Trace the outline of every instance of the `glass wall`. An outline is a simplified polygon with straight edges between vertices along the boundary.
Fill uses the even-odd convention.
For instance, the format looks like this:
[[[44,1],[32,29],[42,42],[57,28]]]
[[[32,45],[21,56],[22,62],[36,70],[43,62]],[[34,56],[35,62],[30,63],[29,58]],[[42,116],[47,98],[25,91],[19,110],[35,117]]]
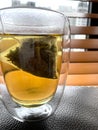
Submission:
[[[0,0],[0,8],[8,7],[13,6],[11,7],[21,6],[36,7],[42,7],[46,8],[51,9],[62,12],[63,13],[66,15],[66,13],[77,12],[81,12],[79,13],[84,12],[86,12],[84,13],[88,12],[88,2],[71,1],[67,0]],[[80,25],[82,24],[83,26],[87,25],[87,20],[80,19],[74,20],[75,19],[71,20],[71,24],[76,25],[74,24]]]

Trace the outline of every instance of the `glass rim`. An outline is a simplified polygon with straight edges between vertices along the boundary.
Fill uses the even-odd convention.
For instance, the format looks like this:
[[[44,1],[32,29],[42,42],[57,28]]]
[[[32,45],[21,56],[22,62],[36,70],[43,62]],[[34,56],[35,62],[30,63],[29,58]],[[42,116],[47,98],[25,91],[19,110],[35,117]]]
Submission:
[[[35,9],[44,10],[54,12],[60,14],[65,17],[67,18],[67,16],[63,13],[59,11],[47,8],[43,7],[35,7],[31,8],[33,7],[22,6],[18,6],[16,7],[9,7],[1,8],[0,11],[12,9],[18,9],[16,8],[20,9],[18,8],[23,9],[33,9],[31,10]]]
[[[55,17],[57,15],[60,20],[62,19],[64,20],[63,22],[59,21],[61,22],[57,21],[56,25],[55,23],[53,24],[52,25],[52,26],[48,25],[49,24],[44,24],[46,23],[44,21],[41,25],[40,23],[39,26],[40,30],[42,27],[42,30],[44,26],[45,30],[48,30],[48,32],[46,31],[45,33],[49,33],[49,29],[50,29],[50,34],[54,34],[55,33],[51,32],[52,31],[52,27],[53,26],[54,27],[53,29],[56,30],[56,29],[58,30],[57,33],[62,27],[62,31],[66,20],[67,24],[68,22],[68,27],[69,25],[69,21],[67,16],[63,13],[52,9],[41,7],[35,7],[31,8],[33,7],[22,6],[19,6],[15,7],[11,7],[1,8],[0,11],[1,29],[3,31],[1,31],[4,35],[5,30],[4,32],[5,28],[4,30],[5,27],[3,26],[7,26],[8,28],[7,33],[12,33],[9,31],[15,28],[17,29],[15,30],[21,31],[20,30],[20,29],[18,30],[17,27],[20,27],[24,30],[23,28],[28,27],[27,30],[31,29],[31,31],[33,26],[34,31],[37,30],[38,30],[38,24],[34,24],[36,25],[26,22],[26,25],[25,22],[21,24],[21,22],[17,22],[16,20],[16,23],[10,23],[10,20],[9,22],[10,16],[9,19],[7,17],[6,14],[8,15],[10,13],[14,16],[13,14],[16,12],[13,12],[14,11],[18,9],[18,14],[20,11],[20,15],[22,11],[22,9],[29,11],[31,10],[32,12],[32,10],[36,12],[36,10],[46,11],[46,12],[49,11],[50,15],[51,15],[53,11]],[[11,12],[7,12],[8,10],[10,11],[12,10],[12,12]],[[41,12],[41,14],[44,14],[45,12]],[[48,23],[52,23],[51,22],[48,17],[48,19],[50,22]],[[50,16],[50,19],[53,17],[53,16]],[[16,18],[18,16],[16,13]],[[62,34],[62,32],[64,33],[63,31],[59,34]],[[54,22],[57,20],[53,20]],[[34,30],[34,26],[36,27]],[[21,10],[19,10],[20,8]],[[40,14],[39,12],[38,14]],[[7,18],[7,20],[5,19]],[[36,31],[35,33],[37,33]],[[25,15],[25,12],[24,13]],[[46,22],[47,23],[47,20]],[[42,25],[43,24],[45,25]],[[58,29],[57,28],[58,26]]]

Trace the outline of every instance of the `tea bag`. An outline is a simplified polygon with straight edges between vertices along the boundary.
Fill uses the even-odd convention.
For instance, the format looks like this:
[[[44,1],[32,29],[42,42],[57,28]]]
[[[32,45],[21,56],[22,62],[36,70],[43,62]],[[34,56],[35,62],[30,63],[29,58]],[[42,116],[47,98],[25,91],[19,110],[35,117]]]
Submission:
[[[56,37],[54,36],[36,36],[38,37],[27,38],[23,39],[20,47],[18,47],[14,50],[11,50],[9,54],[7,54],[7,59],[8,57],[10,61],[21,69],[30,73],[34,75],[49,78],[57,78],[57,49]]]

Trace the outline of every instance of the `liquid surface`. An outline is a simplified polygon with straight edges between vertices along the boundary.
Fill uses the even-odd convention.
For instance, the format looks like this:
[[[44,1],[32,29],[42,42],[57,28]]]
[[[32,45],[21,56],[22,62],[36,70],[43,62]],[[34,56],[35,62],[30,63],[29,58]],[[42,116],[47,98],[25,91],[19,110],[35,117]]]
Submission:
[[[7,36],[5,35],[0,41],[0,50],[1,48],[0,58],[2,69],[7,87],[8,90],[11,96],[14,101],[20,104],[28,107],[31,106],[40,105],[47,102],[51,99],[55,92],[57,87],[60,72],[62,56],[62,36],[57,35],[53,36],[46,35],[36,36],[25,36],[27,35],[21,36],[17,35]]]

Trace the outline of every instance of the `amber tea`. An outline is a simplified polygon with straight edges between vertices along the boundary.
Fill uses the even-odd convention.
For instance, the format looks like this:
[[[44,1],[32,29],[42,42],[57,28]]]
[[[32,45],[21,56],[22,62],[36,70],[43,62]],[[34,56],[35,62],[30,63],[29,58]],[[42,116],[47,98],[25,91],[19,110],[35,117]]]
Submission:
[[[1,65],[4,76],[5,82],[8,90],[13,100],[19,104],[29,107],[43,104],[49,101],[53,96],[56,90],[60,73],[61,64],[62,58],[62,35],[35,35],[31,36],[21,35],[4,35],[0,42],[1,56]]]

